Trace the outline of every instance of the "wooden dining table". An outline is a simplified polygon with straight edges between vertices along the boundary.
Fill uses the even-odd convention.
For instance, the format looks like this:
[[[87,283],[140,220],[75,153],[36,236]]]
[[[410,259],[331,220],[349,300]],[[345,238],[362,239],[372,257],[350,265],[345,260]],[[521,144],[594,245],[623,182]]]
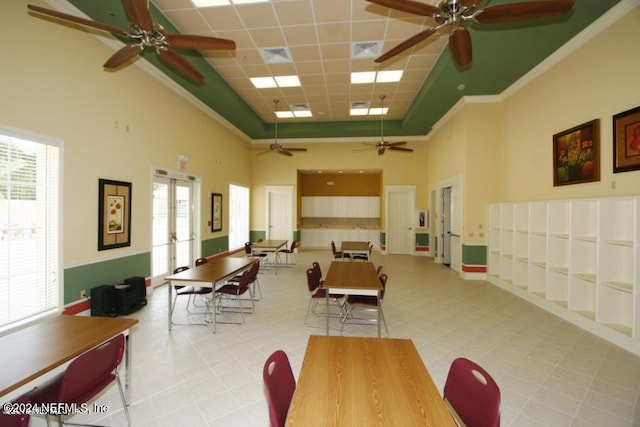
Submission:
[[[130,350],[132,341],[130,330],[139,321],[136,319],[61,315],[51,318],[43,319],[31,325],[0,337],[0,402],[8,402],[61,371],[65,364],[83,353],[124,332],[126,341],[125,352],[125,397],[128,404],[130,402],[131,354]]]
[[[326,289],[326,309],[328,314],[330,296],[335,294],[354,295],[376,296],[378,299],[378,307],[380,303],[381,292],[383,288],[373,263],[369,262],[351,262],[333,261],[330,266],[325,279],[321,286],[322,288]],[[378,309],[377,316],[377,329],[378,337],[381,337],[381,313]],[[326,334],[329,335],[329,316],[326,316]]]
[[[253,251],[258,252],[269,253],[273,253],[273,257],[274,273],[277,275],[280,264],[280,260],[279,251],[285,247],[288,242],[287,240],[278,240],[271,239],[260,241],[251,245]]]
[[[215,291],[217,284],[249,268],[258,259],[251,257],[233,257],[225,256],[211,259],[207,262],[195,267],[167,277],[164,279],[169,282],[168,291],[168,329],[172,330],[172,316],[173,312],[172,307],[173,303],[172,292],[174,286],[185,286],[210,287]],[[216,311],[214,307],[213,314],[213,331],[216,332]]]
[[[341,241],[340,252],[342,252],[343,258],[347,255],[349,255],[349,257],[353,257],[353,255],[360,255],[366,257],[366,260],[369,260],[370,245],[369,242],[361,241]]]
[[[347,427],[352,426],[414,426],[455,427],[456,425],[413,342],[407,339],[324,336],[313,335],[309,338],[300,374],[287,416],[286,426],[322,427],[333,426]]]

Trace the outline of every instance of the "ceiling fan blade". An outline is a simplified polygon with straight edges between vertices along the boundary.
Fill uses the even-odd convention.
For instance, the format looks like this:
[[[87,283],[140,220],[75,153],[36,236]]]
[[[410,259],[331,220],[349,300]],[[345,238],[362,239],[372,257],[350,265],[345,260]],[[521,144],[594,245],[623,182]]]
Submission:
[[[294,155],[290,152],[284,149],[283,149],[276,151],[280,154],[282,154],[288,156],[292,156]]]
[[[366,0],[375,4],[387,7],[400,11],[422,16],[433,16],[440,13],[440,9],[434,6],[410,0]]]
[[[408,142],[405,141],[400,141],[396,142],[392,142],[386,143],[387,147],[390,147],[404,145]]]
[[[236,49],[235,41],[231,40],[218,38],[192,35],[168,34],[164,36],[169,45],[175,47],[180,48],[200,50],[232,50]]]
[[[103,67],[109,69],[115,69],[128,61],[142,52],[143,48],[142,44],[132,44],[125,46],[119,50],[113,55],[104,63]]]
[[[29,10],[42,14],[50,16],[70,22],[75,23],[109,32],[120,35],[127,35],[127,32],[119,28],[106,24],[82,18],[53,10],[29,4],[27,6]]]
[[[308,150],[305,148],[288,148],[284,147],[286,148],[282,148],[282,150],[289,151],[305,152]]]
[[[387,147],[389,150],[396,151],[413,152],[413,149],[404,147],[392,146]]]
[[[474,6],[482,0],[462,0],[461,3],[463,7],[472,7]]]
[[[449,47],[457,64],[461,67],[468,65],[472,59],[472,49],[470,33],[468,31],[465,27],[457,27],[451,34],[449,38]]]
[[[564,14],[570,11],[574,4],[575,0],[545,0],[497,5],[484,8],[475,18],[479,23],[502,23],[526,20]]]
[[[374,60],[377,63],[383,62],[389,59],[410,48],[426,39],[436,32],[436,28],[429,28],[406,40],[398,45],[379,57]]]
[[[161,59],[168,65],[169,65],[177,71],[190,79],[198,83],[202,82],[204,78],[190,63],[179,54],[171,50],[164,48],[158,48],[157,52]]]
[[[126,13],[130,21],[144,30],[148,32],[153,31],[153,22],[149,10],[146,5],[146,0],[123,0],[123,4],[125,8]]]

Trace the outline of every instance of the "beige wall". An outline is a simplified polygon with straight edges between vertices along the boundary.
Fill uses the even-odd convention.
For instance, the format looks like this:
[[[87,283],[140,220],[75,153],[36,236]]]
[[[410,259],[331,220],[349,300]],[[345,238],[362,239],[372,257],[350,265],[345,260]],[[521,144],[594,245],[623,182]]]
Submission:
[[[151,250],[151,170],[153,165],[176,170],[178,154],[189,157],[187,173],[202,177],[203,202],[202,221],[203,239],[228,233],[227,227],[214,235],[206,231],[210,208],[207,193],[219,192],[227,197],[229,181],[250,185],[248,144],[196,107],[136,66],[129,66],[116,72],[104,72],[101,65],[115,51],[86,32],[32,17],[27,14],[26,1],[0,2],[0,49],[1,55],[0,76],[0,124],[62,139],[64,146],[64,267]],[[97,252],[98,178],[105,178],[133,182],[132,247]],[[48,7],[45,2],[33,3]]]
[[[316,143],[298,143],[290,145],[309,148],[307,152],[295,153],[291,158],[273,153],[258,155],[259,149],[254,149],[251,158],[252,180],[252,208],[251,229],[265,230],[266,206],[264,186],[271,185],[297,185],[297,169],[327,169],[338,170],[383,169],[383,185],[417,185],[417,194],[416,209],[425,209],[428,203],[427,168],[426,146],[424,141],[416,141],[408,142],[407,146],[414,149],[414,153],[396,152],[387,152],[383,155],[378,155],[375,149],[367,149],[360,142],[348,142]]]
[[[636,7],[633,11],[614,23],[574,52],[517,91],[508,90],[501,96],[483,103],[481,99],[462,103],[432,131],[427,140],[429,162],[428,181],[432,185],[457,175],[463,175],[463,242],[484,241],[486,203],[508,201],[609,196],[640,194],[640,171],[612,174],[612,115],[640,105],[640,80],[637,76],[640,69],[640,8]],[[554,187],[552,175],[552,135],[596,118],[600,118],[601,140],[601,182]]]
[[[555,66],[507,99],[504,103],[505,117],[505,138],[502,146],[503,160],[501,164],[501,199],[505,201],[547,199],[638,194],[640,190],[640,171],[612,174],[612,115],[640,105],[640,42],[640,7],[636,7],[633,11],[610,26]],[[594,119],[600,119],[601,161],[601,182],[553,187],[552,170],[552,135]],[[616,189],[611,188],[614,180]]]
[[[460,174],[463,178],[464,240],[477,240],[486,203],[501,201],[636,194],[640,185],[640,171],[613,174],[611,115],[639,105],[640,81],[636,76],[640,66],[640,10],[634,10],[552,68],[500,102],[465,103],[422,141],[410,141],[414,154],[388,152],[381,157],[356,142],[295,144],[306,146],[310,151],[289,157],[272,154],[258,155],[240,137],[133,65],[113,73],[102,71],[101,65],[114,51],[88,33],[28,16],[25,1],[1,2],[0,56],[0,124],[60,138],[64,141],[65,183],[64,189],[65,265],[75,265],[102,258],[121,256],[150,250],[150,215],[151,165],[175,168],[178,154],[189,156],[188,173],[203,177],[202,229],[209,217],[206,194],[219,191],[226,197],[229,182],[252,186],[252,229],[265,229],[265,185],[297,185],[297,169],[383,169],[383,185],[417,185],[416,209],[429,209],[428,186]],[[601,182],[559,187],[552,187],[551,135],[595,118],[601,118]],[[133,182],[133,247],[103,252],[96,251],[97,178],[108,178]],[[214,235],[204,232],[203,239],[229,233],[226,227]]]

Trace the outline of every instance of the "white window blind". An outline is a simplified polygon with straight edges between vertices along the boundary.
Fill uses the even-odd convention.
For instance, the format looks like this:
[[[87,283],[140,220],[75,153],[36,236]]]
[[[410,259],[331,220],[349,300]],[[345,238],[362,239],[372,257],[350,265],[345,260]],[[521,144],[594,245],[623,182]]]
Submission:
[[[229,250],[232,250],[243,247],[245,242],[249,241],[249,189],[246,187],[230,184],[229,189],[229,244]]]
[[[0,126],[0,332],[7,330],[45,315],[59,311],[62,305],[60,245],[60,155],[61,143]]]

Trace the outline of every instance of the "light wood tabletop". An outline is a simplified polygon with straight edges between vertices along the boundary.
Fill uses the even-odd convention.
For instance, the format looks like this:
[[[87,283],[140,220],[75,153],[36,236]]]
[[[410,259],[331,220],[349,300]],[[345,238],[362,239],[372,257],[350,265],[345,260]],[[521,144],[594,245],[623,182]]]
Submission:
[[[30,383],[92,348],[113,337],[128,330],[137,323],[138,319],[77,316],[68,316],[64,315],[48,319],[44,319],[32,325],[0,337],[0,367],[0,398],[9,400],[12,392]],[[125,385],[127,389],[130,376],[130,364],[127,357]],[[126,348],[128,353],[130,340]]]
[[[172,330],[172,292],[174,286],[194,286],[215,288],[217,283],[240,272],[249,268],[258,259],[251,257],[231,257],[225,256],[212,259],[205,263],[193,268],[191,268],[165,278],[170,284],[168,287],[168,329]],[[214,312],[214,320],[213,324],[215,333],[215,309]]]
[[[363,255],[367,257],[367,260],[369,260],[369,254],[370,246],[369,242],[361,241],[341,241],[340,251],[345,255]]]
[[[329,294],[363,295],[374,296],[378,296],[378,303],[380,303],[380,293],[383,288],[373,263],[369,262],[351,262],[333,261],[330,266],[325,279],[321,286],[326,290],[327,299],[326,304],[328,313],[329,307]],[[378,338],[381,334],[381,321],[379,310],[377,323],[378,331]],[[329,316],[327,316],[326,323],[326,333],[329,334]]]
[[[413,426],[456,427],[453,419],[420,356],[411,340],[403,339],[325,336],[310,336],[295,392],[288,413],[286,426],[391,426]]]

